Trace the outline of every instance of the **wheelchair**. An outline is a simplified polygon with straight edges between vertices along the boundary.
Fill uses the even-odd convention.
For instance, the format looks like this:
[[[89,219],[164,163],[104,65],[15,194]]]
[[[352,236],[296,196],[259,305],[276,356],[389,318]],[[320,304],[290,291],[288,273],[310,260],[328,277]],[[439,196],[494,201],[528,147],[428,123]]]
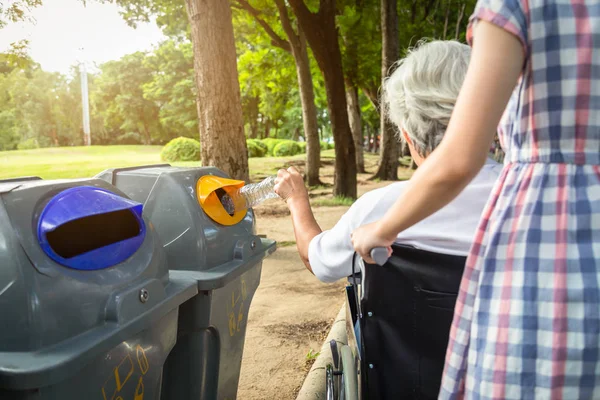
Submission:
[[[366,264],[364,277],[353,267],[353,273],[346,288],[346,328],[348,335],[348,345],[340,345],[332,340],[331,345],[333,363],[326,367],[326,399],[331,400],[344,399],[348,400],[363,399],[373,400],[402,399],[437,399],[440,386],[449,334],[456,300],[467,257],[439,254],[403,245],[393,245],[393,255],[384,266]]]

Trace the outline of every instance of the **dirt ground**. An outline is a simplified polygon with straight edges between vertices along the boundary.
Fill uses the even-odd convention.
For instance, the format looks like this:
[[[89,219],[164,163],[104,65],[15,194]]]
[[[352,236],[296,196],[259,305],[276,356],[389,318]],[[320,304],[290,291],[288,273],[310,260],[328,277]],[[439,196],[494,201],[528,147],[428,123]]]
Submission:
[[[345,281],[329,284],[320,283],[304,266],[296,250],[292,224],[285,204],[278,199],[257,207],[257,232],[284,244],[263,263],[261,282],[251,304],[238,393],[238,400],[295,399],[298,392],[310,367],[309,352],[319,351],[333,321],[344,301],[343,292]],[[314,207],[315,216],[322,229],[330,229],[348,208],[348,206]],[[369,174],[359,175],[358,195],[388,183],[367,181]],[[325,193],[332,193],[330,188],[312,191],[312,197],[326,197]],[[331,182],[330,170],[321,170],[322,180]]]

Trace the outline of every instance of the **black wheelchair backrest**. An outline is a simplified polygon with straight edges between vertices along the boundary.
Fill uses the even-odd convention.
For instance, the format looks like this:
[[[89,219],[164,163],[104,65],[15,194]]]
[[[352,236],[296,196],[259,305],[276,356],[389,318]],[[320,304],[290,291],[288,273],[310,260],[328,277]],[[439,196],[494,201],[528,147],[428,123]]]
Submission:
[[[366,372],[363,377],[363,391],[368,399],[436,399],[439,391],[450,327],[457,295],[464,268],[466,257],[434,253],[406,246],[394,245],[392,256],[384,266],[365,265],[365,278],[362,283],[363,295],[361,306],[362,315],[361,324],[363,347],[362,370]]]

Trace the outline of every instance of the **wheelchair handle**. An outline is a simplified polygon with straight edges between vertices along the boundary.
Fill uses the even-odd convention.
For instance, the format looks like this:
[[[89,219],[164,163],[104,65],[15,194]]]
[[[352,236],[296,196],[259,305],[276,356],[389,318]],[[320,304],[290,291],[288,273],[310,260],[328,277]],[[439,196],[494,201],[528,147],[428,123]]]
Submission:
[[[379,265],[382,266],[387,262],[389,258],[388,253],[388,249],[384,247],[376,247],[371,250],[370,255],[373,260]]]

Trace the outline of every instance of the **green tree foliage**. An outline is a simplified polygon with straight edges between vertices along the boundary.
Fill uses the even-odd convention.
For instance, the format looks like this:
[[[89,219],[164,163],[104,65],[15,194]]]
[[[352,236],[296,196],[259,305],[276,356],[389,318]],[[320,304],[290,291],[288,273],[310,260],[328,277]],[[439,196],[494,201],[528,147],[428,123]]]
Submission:
[[[138,52],[99,66],[96,72],[88,74],[92,139],[93,144],[165,143],[176,137],[198,138],[198,122],[192,51],[189,26],[184,1],[160,0],[95,0],[119,4],[123,18],[131,25],[154,20],[169,38],[149,53]],[[82,144],[80,73],[76,66],[67,74],[50,73],[42,70],[38,64],[27,55],[27,41],[15,43],[6,53],[0,53],[0,150],[11,150],[37,143],[41,146],[69,146]],[[294,60],[291,54],[269,35],[253,15],[239,6],[239,0],[231,0],[236,43],[237,61],[246,134],[248,138],[265,138],[297,139],[303,135],[302,113]],[[338,27],[345,81],[358,87],[363,135],[374,137],[378,135],[379,121],[377,100],[381,76],[381,41],[379,0],[337,0],[336,23]],[[398,20],[401,55],[423,38],[464,40],[466,25],[476,0],[398,0]],[[318,129],[322,140],[331,137],[331,126],[323,77],[309,48],[309,56],[317,110]],[[32,9],[42,4],[42,0],[13,0],[5,3],[0,0],[0,28],[8,23],[28,19]],[[262,13],[261,17],[278,37],[286,38],[275,2],[271,0],[245,0]],[[304,0],[312,12],[318,11],[319,0]],[[266,140],[267,154],[272,154],[277,143]],[[294,14],[289,12],[293,28],[298,29]]]
[[[28,55],[28,48],[29,42],[26,40],[22,40],[18,42],[12,43],[7,52],[3,53],[0,53],[0,74],[7,74],[16,69],[22,69],[30,72],[34,68],[40,68]]]
[[[245,114],[250,118],[267,119],[271,122],[271,127],[277,131],[279,137],[291,137],[291,131],[297,126],[302,126],[301,113],[298,103],[293,104],[298,98],[297,83],[293,61],[290,56],[285,58],[281,57],[278,51],[268,47],[263,47],[245,51],[239,55],[238,62],[239,76]],[[259,98],[258,111],[258,116],[251,116],[251,111],[247,109],[251,106],[250,102],[257,97]],[[286,130],[280,131],[279,129],[291,116],[298,124],[292,128],[286,126]],[[294,111],[290,117],[290,109]]]
[[[137,52],[126,56],[120,60],[107,62],[100,67],[101,72],[97,80],[97,90],[91,94],[92,101],[96,103],[99,112],[104,118],[105,124],[111,132],[120,133],[134,132],[143,137],[144,143],[148,144],[162,139],[164,130],[159,121],[159,108],[156,103],[144,97],[143,88],[144,84],[151,81],[155,71],[145,62],[147,55],[141,52]]]
[[[476,0],[425,0],[421,1],[407,0],[398,0],[398,16],[400,40],[400,49],[406,49],[415,45],[421,38],[448,40],[456,40],[465,41],[466,29],[469,17],[472,13],[476,4]]]
[[[0,79],[0,89],[2,93],[4,106],[1,106],[3,118],[0,136],[4,137],[4,147],[8,149],[17,147],[15,142],[24,141],[35,137],[41,146],[78,145],[80,139],[77,134],[79,127],[73,116],[74,110],[68,107],[73,104],[73,95],[64,76],[56,73],[49,73],[37,68],[31,71],[20,69],[15,69],[8,74],[4,74]],[[13,140],[6,140],[12,137]]]
[[[379,0],[343,0],[343,11],[336,19],[339,28],[341,40],[342,59],[347,82],[361,89],[377,104],[377,92],[381,78],[381,42]],[[378,40],[370,40],[366,38],[378,38]]]
[[[20,139],[20,134],[18,125],[17,112],[12,94],[13,84],[13,73],[4,73],[0,74],[0,150],[15,150]],[[2,70],[2,65],[0,62],[0,70]]]
[[[156,104],[159,109],[158,113],[160,124],[168,134],[196,138],[198,134],[198,126],[196,104],[196,89],[193,76],[193,57],[191,43],[187,41],[179,42],[175,40],[170,40],[163,43],[151,54],[144,60],[144,65],[154,72],[150,80],[142,85],[144,98]]]
[[[9,0],[0,2],[0,29],[4,27],[7,23],[23,21],[30,18],[30,13],[32,9],[41,5],[43,0]]]
[[[238,6],[233,8],[233,22],[236,35],[236,46],[238,57],[238,67],[246,130],[249,137],[255,136],[254,131],[259,137],[273,136],[281,138],[297,138],[302,134],[302,111],[293,54],[281,48],[287,46],[276,6],[273,1],[257,0],[252,2],[251,6],[260,11],[260,18],[273,33],[273,35],[283,39],[276,42],[265,31],[265,27],[261,25],[253,15]],[[322,97],[325,101],[317,102],[318,113],[322,113],[326,108],[325,89],[321,86],[315,85],[316,98]],[[313,81],[322,79],[313,58],[310,57]]]
[[[101,65],[97,74],[88,74],[92,139],[93,144],[133,144],[164,143],[177,136],[197,137],[197,119],[192,70],[191,51],[189,44],[166,41],[151,54],[135,53]],[[0,54],[0,150],[15,150],[19,142],[34,137],[41,146],[83,145],[80,75],[79,68],[73,67],[69,74],[47,73],[29,58],[15,58],[13,54]]]

